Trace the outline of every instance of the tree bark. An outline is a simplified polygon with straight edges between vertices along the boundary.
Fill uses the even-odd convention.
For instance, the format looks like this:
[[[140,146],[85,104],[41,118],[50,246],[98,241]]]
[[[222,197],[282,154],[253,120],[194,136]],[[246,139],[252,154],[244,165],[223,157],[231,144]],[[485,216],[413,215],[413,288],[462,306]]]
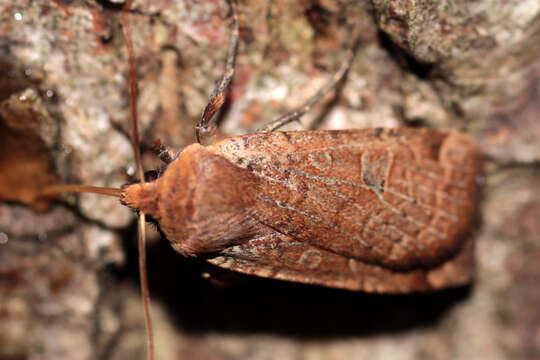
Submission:
[[[149,246],[149,272],[158,359],[399,359],[538,358],[540,354],[540,191],[540,6],[537,1],[384,1],[243,1],[239,3],[241,39],[235,77],[219,122],[220,129],[231,135],[250,133],[308,99],[339,66],[351,38],[351,27],[361,34],[361,47],[341,89],[288,129],[337,129],[382,126],[423,126],[458,129],[476,138],[486,155],[485,182],[479,225],[475,232],[477,279],[471,287],[407,296],[370,295],[246,277],[229,280],[230,274],[216,272],[214,282],[200,276],[210,269],[202,260],[182,259],[154,230]],[[57,202],[36,202],[35,194],[43,185],[59,182],[117,187],[135,179],[128,120],[127,52],[120,22],[120,5],[108,0],[0,1],[0,68],[5,75],[0,81],[0,198],[0,271],[0,359],[143,359],[145,350],[143,315],[138,289],[134,216],[114,199],[88,195],[65,195]],[[136,48],[139,115],[145,170],[160,166],[149,150],[154,138],[179,149],[195,141],[194,128],[216,81],[223,72],[229,33],[226,1],[135,1],[131,11],[132,33]]]

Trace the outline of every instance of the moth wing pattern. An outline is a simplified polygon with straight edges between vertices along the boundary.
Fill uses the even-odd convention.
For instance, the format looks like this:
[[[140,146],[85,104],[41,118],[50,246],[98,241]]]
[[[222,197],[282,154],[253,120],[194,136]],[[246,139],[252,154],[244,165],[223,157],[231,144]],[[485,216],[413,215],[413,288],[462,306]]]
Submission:
[[[209,151],[226,158],[237,166],[247,169],[261,180],[257,188],[252,191],[257,211],[252,212],[257,221],[297,242],[326,253],[341,257],[396,270],[404,270],[437,266],[456,254],[474,223],[481,171],[481,159],[480,152],[474,141],[466,135],[451,131],[424,129],[373,129],[325,131],[300,131],[261,133],[230,138],[209,147]]]
[[[470,282],[474,273],[473,248],[472,240],[468,238],[458,256],[429,269],[415,269],[407,271],[397,271],[373,264],[370,264],[317,248],[305,242],[298,241],[287,235],[276,232],[269,232],[268,234],[255,237],[244,243],[230,247],[222,251],[219,256],[206,260],[212,264],[230,270],[256,276],[358,291],[357,290],[374,293],[387,293],[402,294],[416,292],[430,291],[450,287],[460,286]]]

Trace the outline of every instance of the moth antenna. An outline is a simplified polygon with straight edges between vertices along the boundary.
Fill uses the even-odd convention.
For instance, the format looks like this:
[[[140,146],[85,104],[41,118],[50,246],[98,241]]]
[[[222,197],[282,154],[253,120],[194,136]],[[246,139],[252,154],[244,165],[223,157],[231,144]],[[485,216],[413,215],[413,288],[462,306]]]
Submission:
[[[115,188],[103,187],[91,186],[87,185],[69,184],[56,184],[54,185],[45,186],[38,194],[38,197],[49,197],[63,193],[68,192],[87,193],[91,193],[103,195],[116,197],[120,197],[122,192],[121,189]]]
[[[341,65],[335,73],[328,79],[326,84],[321,88],[315,94],[299,107],[285,114],[279,118],[267,124],[262,128],[257,131],[270,132],[275,131],[287,124],[298,120],[329,93],[336,90],[341,82],[346,77],[355,57],[358,48],[361,42],[361,38],[362,34],[358,31],[354,31],[354,26],[349,26],[353,41],[348,47]]]
[[[144,172],[142,167],[138,129],[136,105],[137,92],[136,73],[135,55],[134,46],[131,35],[130,17],[129,10],[131,6],[131,0],[128,0],[124,5],[122,13],[123,15],[123,29],[128,51],[129,76],[130,110],[131,138],[138,176],[140,180],[141,185],[144,185]],[[146,245],[145,222],[145,214],[139,210],[138,229],[139,272],[140,279],[141,295],[143,302],[145,322],[147,337],[147,359],[154,360],[154,347],[152,327],[150,311],[150,298],[148,284],[146,262]]]

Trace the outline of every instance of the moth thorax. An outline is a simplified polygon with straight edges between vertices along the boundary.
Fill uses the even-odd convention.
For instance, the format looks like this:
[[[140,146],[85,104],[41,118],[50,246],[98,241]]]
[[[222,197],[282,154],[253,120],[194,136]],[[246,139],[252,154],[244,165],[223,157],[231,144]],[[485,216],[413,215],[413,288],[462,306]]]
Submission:
[[[122,193],[120,199],[121,203],[135,210],[139,210],[157,219],[157,187],[155,182],[147,182],[143,184],[137,183],[122,186]]]

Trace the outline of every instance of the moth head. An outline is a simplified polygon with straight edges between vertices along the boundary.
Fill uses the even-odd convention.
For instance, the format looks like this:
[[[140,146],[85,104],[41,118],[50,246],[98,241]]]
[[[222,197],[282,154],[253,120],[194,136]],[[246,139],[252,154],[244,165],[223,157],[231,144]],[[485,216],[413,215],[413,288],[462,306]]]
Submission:
[[[122,185],[120,198],[121,204],[128,206],[134,210],[141,211],[153,217],[157,214],[157,201],[156,182],[146,182],[142,184],[138,182],[137,183]]]
[[[185,148],[178,157],[161,169],[153,171],[147,171],[144,175],[145,179],[145,183],[135,182],[126,184],[121,187],[121,191],[120,200],[123,205],[127,206],[136,211],[141,211],[158,221],[163,218],[163,210],[184,216],[186,215],[185,209],[186,203],[189,197],[190,189],[194,187],[194,180],[196,180],[198,170],[196,165],[201,161],[197,155],[201,148],[204,152],[204,147],[194,144]],[[174,209],[169,208],[174,204]]]
[[[257,185],[251,179],[251,175],[244,169],[239,168],[222,156],[198,144],[194,144],[185,148],[177,159],[171,162],[160,176],[152,182],[130,184],[122,188],[121,202],[135,210],[139,210],[152,217],[175,250],[187,256],[193,256],[203,253],[215,252],[253,232],[251,221],[245,221],[249,216],[251,201],[250,195]]]

